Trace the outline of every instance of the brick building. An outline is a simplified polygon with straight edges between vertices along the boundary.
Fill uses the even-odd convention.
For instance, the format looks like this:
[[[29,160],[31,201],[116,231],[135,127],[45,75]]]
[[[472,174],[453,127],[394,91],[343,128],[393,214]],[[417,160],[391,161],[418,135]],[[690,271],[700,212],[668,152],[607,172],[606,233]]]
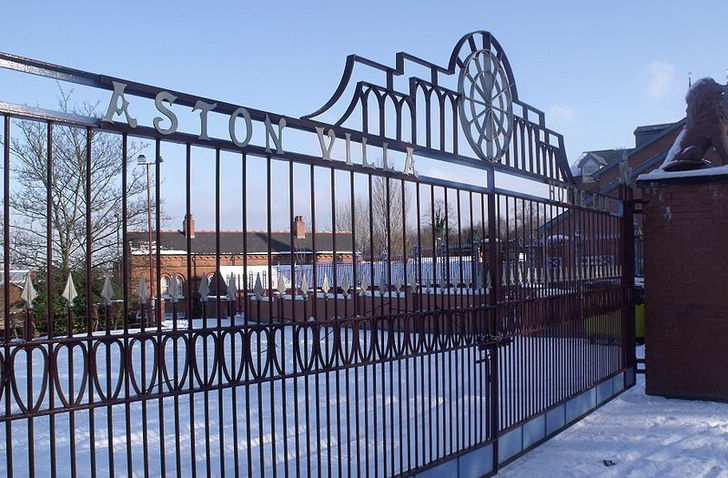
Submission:
[[[21,314],[24,309],[19,303],[27,275],[30,271],[26,270],[10,270],[9,279],[9,295],[7,299],[11,319],[14,315],[16,319],[16,324],[25,320],[23,316],[17,318],[17,314]],[[0,266],[0,297],[2,297],[1,305],[6,302],[5,292],[5,279],[1,263]],[[5,326],[4,308],[0,308],[0,330],[4,330]]]
[[[295,216],[291,231],[220,231],[218,236],[215,231],[196,231],[194,219],[191,215],[184,222],[181,230],[159,231],[159,245],[154,243],[157,234],[153,232],[151,256],[149,252],[147,231],[129,232],[131,266],[130,274],[132,289],[136,293],[136,286],[141,276],[151,286],[150,290],[156,295],[156,278],[157,246],[159,250],[160,274],[160,294],[169,315],[171,292],[177,290],[176,311],[187,311],[185,301],[190,289],[194,299],[199,299],[198,290],[201,277],[206,276],[210,283],[211,295],[226,295],[227,284],[231,276],[235,278],[238,291],[253,290],[256,280],[260,279],[265,290],[280,288],[277,281],[284,280],[286,288],[291,288],[290,270],[292,262],[299,269],[304,270],[315,262],[320,267],[351,263],[354,257],[351,232],[307,231],[303,216]],[[186,230],[189,234],[190,247],[188,251]],[[188,259],[192,274],[188,278]],[[216,268],[218,253],[220,269]]]
[[[632,184],[638,175],[653,171],[663,163],[671,147],[685,124],[685,119],[672,123],[641,126],[634,129],[635,147],[589,151],[582,153],[572,166],[571,171],[575,181],[581,188],[607,196],[619,198],[625,164]],[[545,254],[552,263],[570,267],[574,261],[583,266],[592,265],[609,269],[612,265],[621,263],[621,250],[616,241],[618,234],[612,230],[608,222],[601,224],[582,220],[577,212],[569,212],[555,218],[543,227],[546,238],[554,238],[547,245]],[[638,214],[635,218],[636,274],[643,275],[643,231],[642,216]],[[633,188],[633,197],[637,200],[642,200],[642,191],[638,188]],[[708,154],[707,159],[712,159],[712,155]]]

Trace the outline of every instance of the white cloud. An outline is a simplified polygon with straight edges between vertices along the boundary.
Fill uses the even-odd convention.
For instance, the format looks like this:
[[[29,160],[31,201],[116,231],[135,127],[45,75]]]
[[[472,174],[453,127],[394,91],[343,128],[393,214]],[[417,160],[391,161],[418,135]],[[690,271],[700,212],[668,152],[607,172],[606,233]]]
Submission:
[[[668,63],[659,60],[655,60],[648,64],[644,71],[644,77],[646,81],[646,93],[651,99],[660,100],[666,97],[673,89],[676,83],[675,71],[675,67]]]

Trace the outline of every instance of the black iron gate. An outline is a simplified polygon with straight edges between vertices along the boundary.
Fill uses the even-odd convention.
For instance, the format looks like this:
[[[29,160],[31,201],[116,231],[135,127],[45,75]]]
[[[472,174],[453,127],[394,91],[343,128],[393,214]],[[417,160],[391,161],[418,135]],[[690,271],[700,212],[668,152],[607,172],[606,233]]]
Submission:
[[[485,476],[631,384],[631,279],[633,275],[629,203],[581,190],[572,185],[561,136],[546,128],[544,114],[519,100],[506,55],[490,33],[475,32],[458,41],[447,68],[401,53],[394,68],[351,55],[336,94],[316,114],[297,119],[4,54],[0,58],[7,69],[91,87],[109,103],[105,111],[74,111],[72,99],[53,111],[3,102],[3,340],[0,354],[3,443],[0,476],[390,476],[429,473],[465,476]],[[383,75],[382,85],[354,80],[357,65]],[[430,73],[425,80],[405,73],[414,66]],[[200,134],[181,132],[194,117]],[[497,188],[496,178],[504,178],[509,188]]]

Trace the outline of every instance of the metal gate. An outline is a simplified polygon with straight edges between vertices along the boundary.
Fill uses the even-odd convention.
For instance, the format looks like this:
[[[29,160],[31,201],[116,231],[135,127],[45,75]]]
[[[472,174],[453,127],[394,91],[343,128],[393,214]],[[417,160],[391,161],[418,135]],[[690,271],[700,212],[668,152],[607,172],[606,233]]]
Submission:
[[[3,102],[3,335],[0,353],[2,415],[0,476],[312,476],[487,475],[632,383],[631,287],[633,272],[631,203],[579,189],[572,182],[561,136],[546,127],[544,114],[519,99],[510,65],[499,43],[486,31],[463,36],[445,67],[400,52],[393,68],[351,55],[336,93],[316,114],[295,118],[0,53],[0,65],[21,78],[6,94],[21,93],[30,74],[78,85],[80,98],[61,88],[59,106],[50,109]],[[357,80],[364,74],[381,78],[376,82]]]

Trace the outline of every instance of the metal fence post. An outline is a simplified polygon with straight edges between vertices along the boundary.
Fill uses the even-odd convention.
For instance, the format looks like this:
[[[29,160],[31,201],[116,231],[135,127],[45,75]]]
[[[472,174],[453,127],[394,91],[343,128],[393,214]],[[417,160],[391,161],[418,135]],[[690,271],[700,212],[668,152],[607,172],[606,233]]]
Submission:
[[[634,383],[634,375],[636,359],[635,354],[635,325],[634,302],[635,249],[634,232],[634,201],[632,188],[628,185],[621,185],[621,194],[623,202],[622,236],[623,255],[622,282],[623,289],[622,328],[622,366],[625,370],[632,366],[633,374],[631,383]]]
[[[498,222],[496,214],[497,200],[495,193],[491,192],[487,196],[488,218],[488,266],[486,283],[490,284],[487,299],[489,324],[488,325],[488,334],[498,335],[498,319],[499,311],[497,306],[500,293],[500,253],[498,241]],[[499,403],[498,397],[499,393],[498,372],[498,348],[496,344],[488,351],[489,359],[488,366],[490,383],[488,400],[490,401],[490,429],[493,442],[493,472],[497,473],[498,467]],[[488,186],[494,188],[494,172],[491,168],[488,172]]]

